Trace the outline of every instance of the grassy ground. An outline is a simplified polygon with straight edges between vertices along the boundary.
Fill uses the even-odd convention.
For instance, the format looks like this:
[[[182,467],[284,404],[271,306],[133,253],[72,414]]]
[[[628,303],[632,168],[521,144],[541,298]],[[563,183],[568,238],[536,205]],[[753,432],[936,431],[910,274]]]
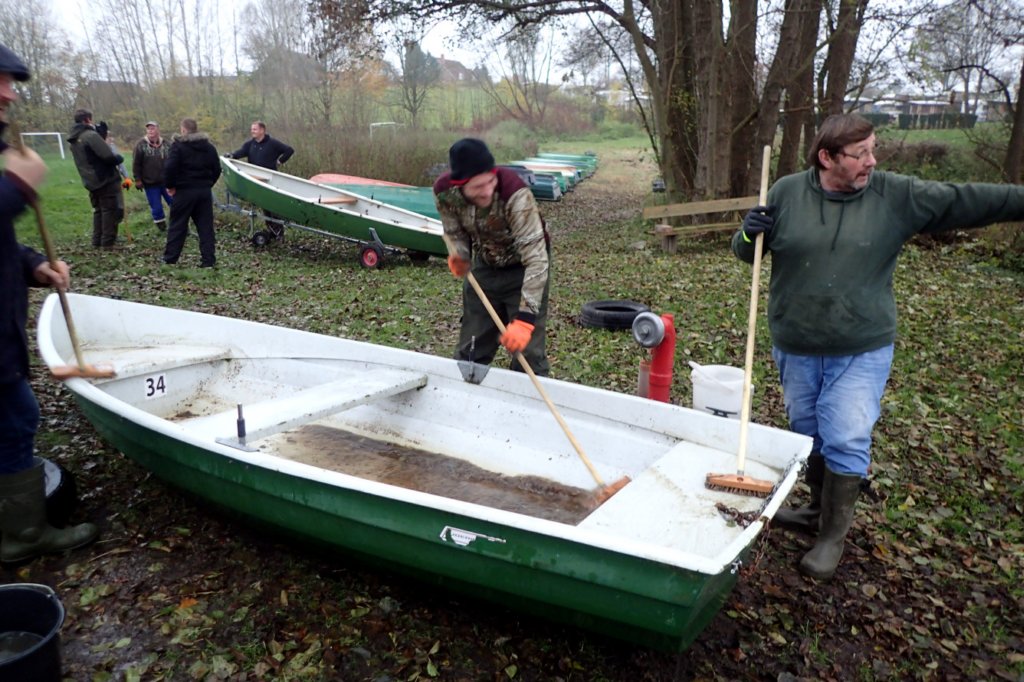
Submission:
[[[66,670],[73,679],[331,679],[568,680],[761,679],[1019,679],[1024,673],[1024,522],[1024,326],[1024,277],[978,260],[969,244],[908,247],[895,273],[901,336],[874,448],[874,485],[882,500],[863,499],[836,580],[824,587],[805,580],[792,570],[810,539],[772,528],[724,609],[689,651],[678,657],[621,645],[454,595],[436,594],[387,573],[278,542],[160,484],[100,442],[59,387],[38,372],[33,382],[45,410],[39,451],[76,471],[83,494],[82,513],[103,525],[104,542],[64,557],[49,557],[3,573],[4,581],[29,580],[57,585],[70,615],[64,629]],[[419,266],[400,258],[373,272],[357,266],[355,249],[340,242],[298,233],[272,248],[257,252],[248,244],[248,222],[230,214],[218,215],[218,269],[199,271],[197,241],[190,239],[178,267],[157,264],[163,245],[140,193],[128,194],[130,239],[114,254],[91,250],[88,199],[69,162],[54,161],[43,204],[59,253],[72,264],[75,291],[188,308],[448,355],[457,335],[460,287],[437,258]],[[663,253],[638,216],[655,172],[641,139],[597,147],[591,140],[557,146],[561,152],[596,148],[603,158],[599,173],[560,203],[541,206],[554,235],[554,271],[549,342],[553,376],[622,392],[634,392],[641,350],[628,333],[590,329],[577,323],[582,304],[594,299],[631,299],[674,314],[679,337],[672,401],[688,405],[692,394],[685,360],[743,366],[750,271],[730,255],[725,234],[686,239],[674,256]],[[785,427],[763,315],[756,336],[754,421]],[[19,223],[20,238],[39,245],[33,221]]]

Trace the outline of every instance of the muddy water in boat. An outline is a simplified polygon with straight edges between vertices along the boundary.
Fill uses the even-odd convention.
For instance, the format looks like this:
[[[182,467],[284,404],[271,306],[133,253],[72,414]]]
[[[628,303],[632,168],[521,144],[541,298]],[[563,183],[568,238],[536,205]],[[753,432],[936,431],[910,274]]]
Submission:
[[[319,425],[307,425],[283,435],[288,447],[280,449],[280,455],[311,465],[375,481],[559,522],[576,525],[596,507],[593,491],[563,485],[535,476],[508,476],[491,472],[459,459],[375,440],[335,428]]]

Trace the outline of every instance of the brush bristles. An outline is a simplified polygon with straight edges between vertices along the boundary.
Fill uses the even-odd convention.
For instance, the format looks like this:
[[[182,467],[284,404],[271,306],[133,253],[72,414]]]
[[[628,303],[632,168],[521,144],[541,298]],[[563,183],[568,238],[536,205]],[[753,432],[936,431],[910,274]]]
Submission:
[[[742,495],[760,497],[768,497],[774,488],[774,484],[769,481],[731,474],[707,474],[705,484],[706,488]]]

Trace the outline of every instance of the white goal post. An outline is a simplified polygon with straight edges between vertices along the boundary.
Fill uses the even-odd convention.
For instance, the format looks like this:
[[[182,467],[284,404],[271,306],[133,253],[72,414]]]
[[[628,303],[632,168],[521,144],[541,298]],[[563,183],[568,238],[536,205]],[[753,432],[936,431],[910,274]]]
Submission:
[[[61,158],[62,160],[66,158],[63,142],[63,133],[55,132],[20,132],[21,139],[23,146],[26,142],[26,137],[39,136],[56,136],[58,142]]]

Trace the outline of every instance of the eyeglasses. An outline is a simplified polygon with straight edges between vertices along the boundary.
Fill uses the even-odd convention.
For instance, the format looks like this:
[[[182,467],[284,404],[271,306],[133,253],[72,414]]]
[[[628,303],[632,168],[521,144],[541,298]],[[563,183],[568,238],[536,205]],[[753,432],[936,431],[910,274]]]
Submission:
[[[838,150],[835,154],[846,156],[858,162],[862,161],[867,157],[876,158],[874,154],[874,150],[867,150],[862,152],[858,154],[851,154],[846,152],[842,150]]]

